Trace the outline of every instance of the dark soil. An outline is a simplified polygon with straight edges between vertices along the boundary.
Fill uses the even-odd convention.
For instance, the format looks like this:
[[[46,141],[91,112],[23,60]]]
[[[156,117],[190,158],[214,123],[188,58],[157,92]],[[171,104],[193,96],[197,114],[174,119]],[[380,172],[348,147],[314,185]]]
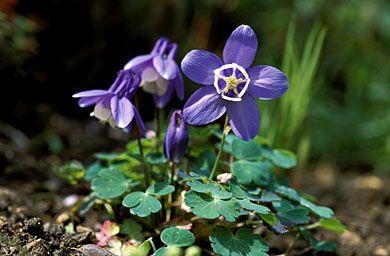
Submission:
[[[43,223],[42,219],[38,217],[33,217],[29,216],[27,208],[14,206],[12,202],[16,197],[20,196],[11,191],[6,188],[0,187],[0,255],[51,255],[59,256],[66,255],[83,255],[77,248],[81,245],[91,243],[93,236],[91,232],[77,233],[70,234],[65,232],[65,228],[59,224],[55,224]]]
[[[306,192],[315,195],[319,200],[321,204],[332,207],[335,211],[336,216],[347,226],[349,230],[338,236],[325,232],[320,232],[324,238],[337,240],[339,244],[338,254],[344,256],[356,255],[361,256],[390,256],[390,177],[381,177],[371,174],[359,174],[355,172],[344,173],[335,166],[327,164],[321,164],[312,172],[305,175],[301,185],[301,189]]]

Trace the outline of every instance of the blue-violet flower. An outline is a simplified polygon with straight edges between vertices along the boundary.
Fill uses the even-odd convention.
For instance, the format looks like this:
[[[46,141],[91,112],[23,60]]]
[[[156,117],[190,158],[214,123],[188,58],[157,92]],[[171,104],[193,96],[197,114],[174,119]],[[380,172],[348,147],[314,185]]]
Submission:
[[[173,43],[169,43],[168,39],[164,38],[161,38],[156,41],[154,48],[150,54],[138,56],[132,59],[125,65],[124,70],[132,69],[141,75],[142,81],[140,86],[147,92],[153,94],[155,103],[158,108],[163,108],[168,103],[172,96],[174,90],[179,99],[183,101],[184,95],[184,85],[182,76],[179,68],[175,60],[176,55],[178,48],[177,44]]]
[[[131,124],[134,118],[136,120],[137,124],[141,129],[144,134],[145,132],[145,128],[142,120],[137,110],[131,102],[130,100],[139,85],[141,80],[139,76],[131,70],[122,70],[118,72],[117,77],[114,82],[108,90],[92,90],[80,92],[73,95],[74,98],[80,98],[78,102],[80,107],[86,107],[94,105],[94,111],[90,114],[93,116],[104,122],[108,122],[112,125],[126,130],[130,130]]]
[[[226,43],[223,52],[223,63],[218,56],[210,52],[202,50],[191,50],[183,59],[181,65],[183,72],[193,81],[203,85],[203,86],[192,94],[184,107],[183,113],[184,119],[188,124],[195,125],[204,125],[219,119],[226,111],[228,116],[230,125],[234,133],[239,137],[245,140],[249,140],[257,135],[260,125],[260,116],[255,99],[274,99],[283,95],[286,91],[288,87],[288,80],[284,73],[274,67],[261,65],[250,67],[255,57],[258,45],[257,37],[251,27],[245,25],[241,25],[233,31]]]
[[[185,153],[187,147],[189,135],[188,129],[186,124],[183,119],[183,114],[181,110],[175,110],[171,116],[170,120],[163,143],[164,154],[167,159],[174,162],[179,162]]]

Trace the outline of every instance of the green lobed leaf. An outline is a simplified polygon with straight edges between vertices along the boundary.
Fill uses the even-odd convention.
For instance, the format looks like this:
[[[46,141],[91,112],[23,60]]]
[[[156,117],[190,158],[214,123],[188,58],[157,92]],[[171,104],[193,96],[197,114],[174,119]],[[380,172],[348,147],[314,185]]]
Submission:
[[[157,165],[164,164],[168,161],[167,160],[164,155],[163,155],[160,153],[148,153],[146,156],[146,162],[152,165]]]
[[[135,192],[133,192],[129,194],[123,199],[122,204],[124,206],[130,208],[130,213],[136,215],[140,217],[144,217],[148,216],[153,213],[155,213],[161,210],[162,206],[159,200],[158,200],[153,196],[143,192],[139,191]]]
[[[276,166],[286,169],[289,169],[297,165],[297,159],[295,154],[290,151],[286,150],[276,149],[275,151],[274,149],[270,159]]]
[[[228,221],[232,222],[239,216],[240,212],[240,204],[233,198],[226,200],[218,198],[214,198],[212,195],[208,194],[195,192],[194,191],[190,191],[185,194],[185,204],[190,207],[194,214],[202,218],[210,219],[214,219],[221,215]]]
[[[191,187],[191,189],[194,191],[201,193],[211,193],[211,195],[215,198],[224,199],[228,199],[232,197],[232,194],[221,187],[221,185],[217,183],[212,181],[208,183],[203,183],[197,180],[193,180],[186,183]]]
[[[171,185],[170,185],[166,182],[159,182],[155,183],[146,189],[146,193],[157,196],[161,196],[169,194],[174,192],[175,191],[175,187]]]
[[[234,162],[232,166],[232,174],[237,177],[239,183],[246,185],[253,183],[257,185],[268,186],[272,178],[272,174],[270,168],[271,168],[270,164],[266,163],[256,162],[251,162],[244,160],[240,160]]]
[[[240,160],[255,161],[260,160],[262,153],[261,147],[256,143],[252,141],[245,141],[237,138],[233,140],[232,145],[232,155],[236,158]]]
[[[127,190],[128,186],[127,180],[122,172],[112,168],[108,168],[100,171],[98,176],[92,180],[92,190],[96,192],[99,198],[106,199],[113,198],[117,197],[121,195]]]
[[[91,192],[90,194],[85,197],[80,201],[76,204],[78,214],[81,216],[85,215],[94,205],[97,198],[98,198],[96,192]]]
[[[122,234],[129,235],[130,237],[138,242],[142,242],[144,240],[144,236],[142,232],[142,226],[135,221],[131,219],[129,220],[125,220],[120,226],[120,233]]]
[[[346,226],[341,223],[338,219],[321,219],[319,222],[319,226],[328,230],[336,233],[340,233],[340,234],[346,231],[347,230]]]
[[[238,230],[234,236],[229,229],[222,226],[218,226],[213,229],[210,237],[211,245],[215,253],[225,256],[266,256],[269,249],[268,245],[261,239],[260,235],[253,234],[253,233],[250,229],[245,227]]]
[[[280,201],[281,199],[278,195],[269,190],[265,190],[262,192],[261,199],[259,199],[263,202],[267,202]]]
[[[128,154],[123,152],[118,152],[120,153],[98,153],[94,154],[95,158],[96,158],[103,161],[110,162],[128,161],[129,160],[129,156]]]
[[[133,245],[129,243],[124,243],[121,249],[121,255],[126,256],[134,255],[135,256],[148,256],[151,248],[151,246],[150,242],[151,238],[142,243],[141,245],[137,246]]]
[[[310,217],[308,216],[309,210],[300,206],[295,205],[285,200],[281,201],[274,201],[273,204],[274,208],[278,211],[277,214],[278,217],[281,222],[286,225],[289,226],[290,223],[297,224],[304,224],[309,222],[310,221]]]
[[[159,248],[153,255],[154,256],[182,256],[183,252],[183,250],[179,247],[161,247],[163,248]]]
[[[190,231],[177,228],[178,227],[169,227],[171,228],[164,229],[161,234],[160,237],[161,241],[165,244],[169,246],[183,247],[192,245],[195,241],[195,237],[194,236]]]
[[[274,213],[271,212],[267,214],[259,214],[262,220],[269,224],[269,225],[274,226],[277,222],[278,220]]]
[[[317,215],[325,219],[329,219],[333,217],[333,210],[327,207],[319,206],[318,206],[304,198],[299,195],[297,191],[291,188],[284,186],[278,186],[275,190],[275,192],[289,199],[298,203],[307,208],[312,212]]]
[[[99,172],[103,169],[105,168],[105,167],[101,165],[101,163],[97,161],[97,162],[94,163],[87,168],[85,177],[83,178],[88,181],[89,181],[98,176]]]
[[[239,204],[240,202],[241,207],[245,209],[250,211],[254,211],[257,213],[262,214],[266,214],[270,213],[270,209],[268,207],[257,204],[251,202],[247,199],[241,199],[243,200],[238,200]]]
[[[318,251],[322,251],[333,252],[335,251],[338,245],[337,243],[333,242],[323,241],[319,241],[306,229],[300,226],[299,231],[304,239],[309,242],[310,246],[314,249]]]
[[[216,154],[213,152],[209,150],[205,150],[207,151],[203,151],[198,157],[194,159],[194,165],[198,168],[202,170],[211,170],[213,166],[216,159]]]
[[[85,170],[83,166],[80,162],[76,160],[73,160],[68,162],[57,168],[54,169],[54,172],[63,179],[73,185],[79,183],[77,182],[81,180],[84,178],[85,174]]]

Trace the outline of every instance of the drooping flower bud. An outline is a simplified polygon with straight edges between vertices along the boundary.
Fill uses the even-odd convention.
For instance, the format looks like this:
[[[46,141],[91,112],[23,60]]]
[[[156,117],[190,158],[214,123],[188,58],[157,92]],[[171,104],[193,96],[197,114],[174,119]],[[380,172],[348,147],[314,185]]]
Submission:
[[[164,140],[164,151],[165,157],[171,161],[175,162],[179,162],[185,153],[187,147],[189,135],[187,126],[183,119],[183,115],[181,110],[176,110],[172,115],[168,126]]]

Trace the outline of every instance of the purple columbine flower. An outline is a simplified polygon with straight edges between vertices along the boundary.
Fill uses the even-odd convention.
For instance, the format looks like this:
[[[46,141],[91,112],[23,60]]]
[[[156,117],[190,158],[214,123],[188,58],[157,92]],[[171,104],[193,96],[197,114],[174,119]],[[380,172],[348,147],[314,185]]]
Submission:
[[[189,135],[187,126],[183,119],[183,114],[181,110],[175,110],[172,115],[165,135],[163,144],[164,152],[165,157],[171,161],[175,162],[179,162],[185,153],[187,147]]]
[[[160,38],[155,44],[154,48],[150,54],[138,56],[130,60],[124,67],[125,70],[130,69],[134,70],[141,75],[142,81],[140,86],[147,92],[153,94],[155,103],[158,108],[163,108],[168,103],[172,96],[174,90],[179,99],[183,101],[184,95],[184,85],[182,76],[179,68],[175,60],[176,55],[178,48],[177,44],[173,43],[169,43],[168,39],[164,38]]]
[[[73,95],[74,98],[80,98],[78,102],[80,107],[86,107],[94,105],[94,111],[90,114],[93,116],[104,122],[108,122],[112,125],[126,130],[130,130],[131,124],[134,118],[144,134],[145,132],[145,128],[142,120],[137,110],[131,102],[130,100],[140,83],[141,77],[131,70],[122,70],[117,73],[117,78],[108,90],[92,90],[80,92]]]
[[[260,125],[260,116],[255,99],[274,99],[283,95],[286,91],[288,87],[288,80],[284,73],[274,67],[268,66],[256,66],[250,67],[255,57],[258,45],[257,37],[251,27],[245,25],[241,25],[233,31],[226,43],[223,52],[223,63],[218,56],[210,52],[201,50],[194,50],[189,52],[184,58],[181,65],[183,71],[191,80],[204,85],[193,94],[184,106],[184,119],[188,124],[195,125],[203,125],[215,121],[227,112],[231,128],[236,135],[245,140],[249,140],[257,135]]]

